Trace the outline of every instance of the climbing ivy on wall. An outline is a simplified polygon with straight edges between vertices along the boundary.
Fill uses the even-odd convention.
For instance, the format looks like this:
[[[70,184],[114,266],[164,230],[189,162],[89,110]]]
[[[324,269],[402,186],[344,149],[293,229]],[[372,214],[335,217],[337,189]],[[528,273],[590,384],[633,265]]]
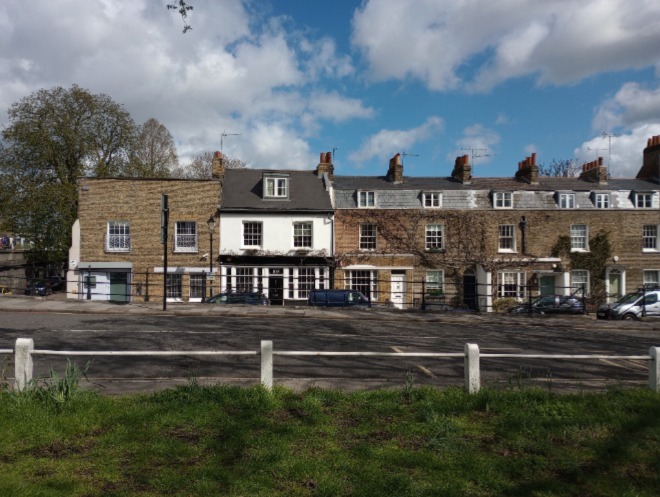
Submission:
[[[612,254],[612,250],[609,238],[609,232],[601,231],[589,240],[589,252],[571,252],[571,236],[560,236],[552,249],[551,253],[553,257],[559,257],[570,260],[570,269],[579,270],[589,270],[591,286],[591,292],[592,296],[603,297],[605,293],[605,267]]]

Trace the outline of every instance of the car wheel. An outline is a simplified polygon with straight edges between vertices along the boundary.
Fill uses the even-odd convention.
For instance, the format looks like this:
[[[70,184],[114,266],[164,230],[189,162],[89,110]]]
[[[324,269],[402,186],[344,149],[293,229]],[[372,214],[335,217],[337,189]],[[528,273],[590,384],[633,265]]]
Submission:
[[[622,319],[627,320],[637,320],[637,316],[634,314],[632,313],[628,313],[624,315]]]

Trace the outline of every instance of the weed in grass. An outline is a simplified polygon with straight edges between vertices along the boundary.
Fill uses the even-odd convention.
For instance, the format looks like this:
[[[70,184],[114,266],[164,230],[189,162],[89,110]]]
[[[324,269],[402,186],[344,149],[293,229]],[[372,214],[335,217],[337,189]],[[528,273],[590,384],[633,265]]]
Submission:
[[[402,396],[404,401],[409,402],[412,400],[412,395],[415,384],[416,375],[414,371],[409,367],[408,367],[405,374],[404,379],[404,385],[402,391]]]

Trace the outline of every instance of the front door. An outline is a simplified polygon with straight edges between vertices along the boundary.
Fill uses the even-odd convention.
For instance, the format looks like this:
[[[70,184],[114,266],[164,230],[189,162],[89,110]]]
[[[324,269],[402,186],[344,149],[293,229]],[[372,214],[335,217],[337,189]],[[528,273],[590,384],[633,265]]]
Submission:
[[[540,289],[540,296],[552,295],[556,294],[555,293],[555,276],[541,276],[539,281]]]
[[[391,273],[391,294],[390,299],[394,306],[401,309],[404,308],[405,295],[406,289],[405,272],[401,273]]]
[[[622,276],[621,272],[617,269],[613,269],[609,271],[608,281],[608,285],[609,285],[607,297],[608,297],[608,302],[616,302],[622,295]]]
[[[283,305],[283,268],[271,268],[269,271],[269,280],[268,297],[270,301],[271,305]]]
[[[128,277],[128,273],[124,272],[110,272],[110,293],[109,300],[115,302],[129,302]]]
[[[470,309],[477,309],[477,285],[475,272],[472,270],[466,270],[463,276],[463,305]]]

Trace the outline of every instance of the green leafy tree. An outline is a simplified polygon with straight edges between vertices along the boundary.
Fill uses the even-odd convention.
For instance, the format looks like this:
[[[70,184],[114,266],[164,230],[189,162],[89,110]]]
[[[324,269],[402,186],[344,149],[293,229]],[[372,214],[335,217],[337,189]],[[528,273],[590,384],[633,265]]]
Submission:
[[[126,171],[126,176],[139,177],[157,177],[161,178],[170,177],[172,173],[178,166],[177,152],[174,140],[168,129],[155,118],[150,118],[139,128],[136,139],[132,148],[130,163]]]
[[[136,134],[136,126],[129,114],[106,94],[94,94],[75,85],[68,89],[60,87],[40,90],[11,105],[8,111],[9,123],[3,131],[0,151],[0,216],[7,229],[30,239],[34,243],[30,258],[40,264],[66,261],[72,224],[77,214],[77,178],[86,175],[104,177],[124,175],[128,159]]]

